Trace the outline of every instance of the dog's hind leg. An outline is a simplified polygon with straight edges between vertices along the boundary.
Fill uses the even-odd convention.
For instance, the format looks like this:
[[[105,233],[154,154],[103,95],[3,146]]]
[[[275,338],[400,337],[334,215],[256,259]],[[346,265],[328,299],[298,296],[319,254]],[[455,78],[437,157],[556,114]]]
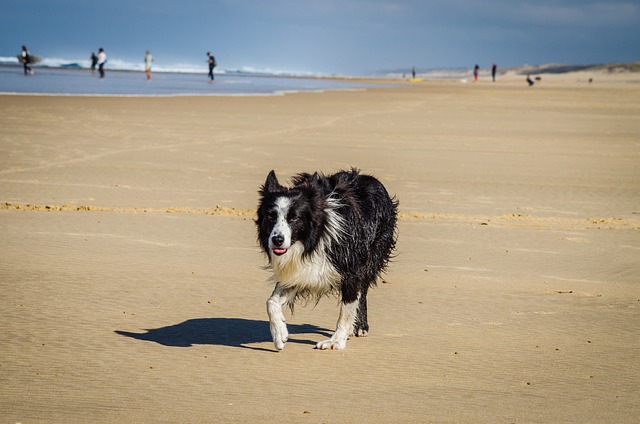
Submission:
[[[360,337],[365,337],[368,335],[369,327],[367,317],[367,292],[368,288],[366,285],[359,299],[359,303],[353,332],[353,335]]]
[[[353,334],[355,321],[357,316],[360,297],[359,294],[355,301],[347,303],[343,301],[341,305],[340,312],[336,328],[336,330],[330,339],[320,342],[316,346],[317,349],[325,350],[329,349],[336,350],[342,349],[346,347],[346,342],[349,336]]]
[[[270,322],[270,330],[275,348],[278,350],[282,350],[288,339],[288,333],[285,316],[282,311],[282,307],[288,301],[286,290],[284,290],[277,284],[272,294],[267,300],[266,304]]]

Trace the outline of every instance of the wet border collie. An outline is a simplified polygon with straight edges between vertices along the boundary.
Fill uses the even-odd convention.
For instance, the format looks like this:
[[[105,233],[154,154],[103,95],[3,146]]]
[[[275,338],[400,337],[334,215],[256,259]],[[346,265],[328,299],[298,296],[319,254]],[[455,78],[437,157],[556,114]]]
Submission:
[[[291,187],[280,185],[274,171],[270,172],[259,192],[260,196],[256,222],[259,243],[268,257],[275,287],[267,302],[271,333],[276,350],[282,350],[289,336],[282,308],[286,305],[292,309],[297,299],[313,300],[317,303],[323,295],[334,294],[340,296],[341,306],[335,333],[331,338],[316,345],[316,349],[344,349],[349,335],[362,337],[367,335],[369,328],[367,320],[367,292],[387,266],[395,246],[398,202],[390,197],[384,186],[374,177],[362,174],[356,168],[331,175],[301,173],[293,177]]]

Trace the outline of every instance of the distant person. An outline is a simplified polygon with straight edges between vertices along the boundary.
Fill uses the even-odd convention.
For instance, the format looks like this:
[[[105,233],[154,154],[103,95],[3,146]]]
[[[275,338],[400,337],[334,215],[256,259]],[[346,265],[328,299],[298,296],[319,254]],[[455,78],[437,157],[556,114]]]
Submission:
[[[476,64],[474,67],[473,76],[474,74],[474,81],[476,82],[478,81],[479,73],[479,65]]]
[[[30,66],[31,60],[31,56],[28,51],[27,47],[23,45],[22,48],[21,57],[21,61],[23,65],[24,73],[24,75],[32,75],[33,71]]]
[[[98,58],[94,52],[93,51],[90,58],[91,62],[91,68],[92,72],[95,72],[98,60]]]
[[[154,58],[153,57],[147,49],[144,60],[145,64],[145,72],[147,76],[147,80],[151,80],[151,72],[152,62],[154,62]]]
[[[412,79],[415,79],[416,77],[416,70],[415,65],[412,69]]]
[[[496,80],[497,66],[495,63],[492,66],[492,79],[494,83]]]
[[[534,85],[534,81],[531,79],[529,75],[528,74],[526,80],[529,86],[533,86]]]
[[[103,48],[99,48],[99,51],[97,57],[97,61],[98,69],[100,76],[100,78],[104,78],[105,74],[104,67],[107,61],[107,57],[105,52]]]
[[[210,52],[207,52],[208,59],[209,71],[208,75],[212,84],[214,81],[214,69],[217,65],[214,55]]]

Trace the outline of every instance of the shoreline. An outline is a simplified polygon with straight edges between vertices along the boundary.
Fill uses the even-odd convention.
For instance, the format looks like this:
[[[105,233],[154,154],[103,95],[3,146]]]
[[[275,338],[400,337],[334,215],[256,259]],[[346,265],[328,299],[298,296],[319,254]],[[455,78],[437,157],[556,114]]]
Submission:
[[[307,94],[320,94],[332,92],[352,92],[383,89],[409,88],[427,85],[432,87],[437,86],[460,85],[475,86],[489,88],[489,86],[506,88],[510,87],[522,88],[527,86],[521,75],[502,76],[499,82],[485,81],[474,82],[466,78],[444,78],[424,79],[417,82],[402,78],[394,79],[364,78],[355,77],[346,79],[342,78],[314,78],[312,79],[341,81],[377,85],[372,87],[338,88],[290,90],[281,90],[265,93],[184,93],[162,94],[129,94],[67,93],[8,92],[0,92],[0,96],[51,97],[71,98],[75,97],[84,98],[184,98],[205,98],[218,97],[222,98],[263,97],[279,97],[288,95]],[[609,86],[631,85],[640,84],[640,75],[629,78],[621,78],[617,76],[611,76],[602,79],[596,78],[591,74],[584,75],[578,73],[559,76],[554,75],[541,81],[536,81],[537,87],[529,87],[533,90],[543,87],[582,87],[605,88]]]
[[[640,73],[633,68],[637,63],[632,63],[574,66],[551,65],[529,66],[501,68],[498,73],[496,82],[492,81],[488,70],[481,69],[479,81],[473,82],[472,70],[446,70],[444,74],[440,69],[417,73],[416,81],[402,74],[390,74],[386,76],[314,75],[289,75],[235,72],[217,74],[219,78],[250,78],[284,80],[333,81],[348,83],[358,83],[393,87],[399,85],[416,85],[446,83],[457,83],[474,85],[522,83],[528,74],[540,79],[536,81],[538,86],[544,84],[571,84],[569,83],[594,85],[603,84],[633,84],[640,83]],[[46,93],[30,92],[0,92],[0,95],[42,95],[65,96],[168,97],[177,96],[260,96],[281,95],[299,92],[314,92],[313,90],[285,90],[266,93],[195,93],[153,94]],[[205,72],[154,71],[154,74],[166,75],[203,76]],[[47,66],[42,69],[83,73],[92,72],[87,68],[51,67]],[[108,71],[118,74],[144,74],[144,70],[110,69]],[[336,88],[320,89],[315,92],[364,89],[376,87],[365,87],[361,88]],[[20,65],[6,65],[0,65],[0,68],[10,68],[21,69]],[[555,68],[568,69],[561,72],[554,71]]]
[[[321,92],[329,90],[356,90],[379,85],[372,81],[359,81],[344,79],[306,78],[257,75],[226,75],[218,74],[216,81],[211,81],[200,74],[190,73],[160,73],[150,80],[142,79],[143,73],[132,71],[112,71],[110,78],[100,79],[88,70],[43,68],[34,76],[23,76],[21,72],[9,73],[4,68],[0,88],[2,94],[14,95],[19,94],[31,95],[90,96],[146,96],[150,97],[167,96],[261,96],[270,95],[279,96],[287,93],[302,92]]]

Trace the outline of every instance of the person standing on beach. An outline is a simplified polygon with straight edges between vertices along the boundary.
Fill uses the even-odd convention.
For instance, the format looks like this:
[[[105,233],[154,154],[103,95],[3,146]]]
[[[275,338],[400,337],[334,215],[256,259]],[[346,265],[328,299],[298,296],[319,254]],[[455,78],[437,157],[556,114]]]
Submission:
[[[494,83],[496,80],[497,66],[495,63],[492,66],[492,77]]]
[[[147,76],[147,80],[151,80],[151,71],[152,63],[154,60],[153,56],[152,56],[148,50],[147,49],[144,60],[145,64],[145,71]]]
[[[214,69],[217,65],[214,55],[210,52],[207,52],[208,59],[209,71],[208,75],[212,84],[214,81]]]
[[[416,69],[414,65],[412,68],[412,79],[415,79],[416,77]]]
[[[92,73],[95,72],[97,64],[98,59],[95,53],[93,51],[90,58],[91,62],[91,67]]]
[[[31,75],[34,73],[29,65],[31,61],[31,57],[26,46],[22,46],[21,58],[22,64],[23,62],[24,75]]]
[[[103,48],[99,48],[99,51],[97,57],[97,63],[100,76],[100,78],[104,78],[105,74],[104,67],[107,61],[107,57],[105,52]]]
[[[476,64],[474,68],[473,75],[474,73],[474,81],[476,82],[478,81],[479,71],[479,65]]]

